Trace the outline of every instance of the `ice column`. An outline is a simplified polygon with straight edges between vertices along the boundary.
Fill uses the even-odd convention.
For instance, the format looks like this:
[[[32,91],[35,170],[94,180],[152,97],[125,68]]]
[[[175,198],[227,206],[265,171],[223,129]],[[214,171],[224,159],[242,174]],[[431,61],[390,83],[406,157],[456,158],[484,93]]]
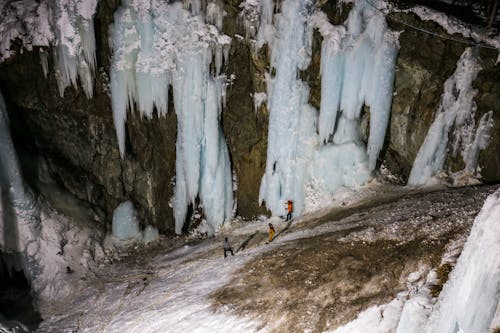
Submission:
[[[26,219],[31,222],[35,203],[30,194],[23,183],[21,171],[15,149],[10,135],[9,120],[4,99],[0,91],[0,249],[3,253],[14,255],[15,259],[10,264],[14,267],[8,267],[8,269],[24,270],[29,280],[36,270],[32,265],[26,269],[28,260],[26,248],[28,244],[27,239],[36,239],[37,223],[25,223]],[[37,244],[30,244],[33,251],[37,248]]]
[[[452,135],[452,154],[455,155],[461,151],[468,172],[475,172],[479,150],[485,148],[489,140],[492,123],[492,112],[485,114],[481,119],[475,135],[474,130],[475,125],[474,118],[476,107],[473,101],[477,91],[473,89],[472,84],[481,68],[477,61],[477,52],[472,48],[467,48],[457,62],[457,67],[453,75],[445,82],[444,90],[436,117],[430,128],[414,162],[408,181],[408,185],[423,185],[443,169],[448,152],[450,131]]]
[[[312,2],[304,0],[288,0],[281,2],[281,12],[272,16],[274,6],[272,1],[262,1],[260,8],[260,24],[256,39],[257,48],[267,42],[271,50],[271,66],[275,71],[275,77],[269,76],[267,82],[268,108],[270,112],[266,171],[261,183],[260,198],[275,215],[284,215],[284,201],[291,199],[295,202],[295,213],[300,214],[310,199],[303,196],[305,192],[313,192],[321,197],[328,197],[342,187],[355,187],[366,183],[375,167],[378,155],[383,145],[390,112],[395,65],[398,48],[397,35],[389,30],[382,14],[374,10],[363,1],[357,2],[351,11],[345,26],[332,26],[322,12],[311,13]],[[307,69],[310,61],[312,27],[318,28],[324,38],[321,54],[321,73],[322,95],[319,118],[316,111],[308,104],[309,89],[305,83],[298,79],[299,71]],[[360,125],[362,105],[370,106],[370,130],[367,147],[363,141]],[[254,18],[253,6],[245,5],[242,9]]]
[[[284,202],[289,199],[294,200],[296,212],[300,214],[304,204],[303,191],[308,162],[311,158],[306,155],[312,155],[311,145],[301,143],[302,139],[307,143],[314,139],[315,131],[310,129],[308,124],[314,123],[317,116],[308,104],[309,90],[306,84],[298,78],[298,72],[307,68],[310,61],[312,27],[307,24],[308,7],[312,2],[301,0],[286,0],[281,3],[281,13],[274,16],[275,24],[275,35],[269,45],[271,49],[271,67],[275,70],[276,74],[274,78],[269,78],[267,82],[269,118],[268,145],[266,170],[261,183],[259,198],[260,202],[265,201],[268,208],[276,215],[284,215]],[[268,13],[264,12],[259,35],[263,34],[266,40],[272,37],[261,31],[268,30],[269,20]],[[308,135],[313,135],[309,140]]]
[[[319,22],[320,30],[325,37],[322,46],[321,61],[322,93],[319,124],[319,134],[321,142],[328,142],[333,134],[333,142],[361,141],[360,124],[361,110],[364,104],[370,107],[370,127],[367,148],[368,161],[370,171],[375,169],[378,156],[384,142],[391,108],[396,58],[399,46],[397,35],[388,29],[384,16],[362,1],[358,1],[351,11],[347,20],[345,30],[324,27],[324,23]]]
[[[500,244],[500,194],[500,190],[488,197],[480,213],[476,218],[470,234],[454,269],[451,273],[449,280],[445,285],[436,305],[437,309],[431,314],[426,332],[431,333],[488,332],[500,298]]]
[[[136,107],[141,115],[150,118],[155,108],[160,115],[166,114],[168,107],[168,88],[172,86],[174,107],[177,115],[178,126],[176,146],[176,179],[173,206],[177,233],[181,233],[189,204],[196,204],[199,198],[212,233],[232,216],[232,177],[228,149],[221,129],[220,120],[225,92],[225,75],[219,74],[228,53],[231,38],[220,33],[217,27],[205,21],[208,20],[219,26],[225,13],[213,3],[209,7],[209,17],[205,19],[200,1],[186,1],[186,8],[179,2],[170,4],[163,2],[144,4],[125,0],[115,14],[115,23],[110,33],[114,51],[111,70],[111,85],[113,114],[121,156],[125,155],[125,124],[128,111]]]
[[[56,41],[56,50],[55,54],[56,72],[61,98],[64,94],[65,88],[70,85],[77,86],[77,77],[79,78],[87,97],[91,98],[93,94],[93,75],[95,71],[95,40],[93,22],[92,16],[95,12],[97,0],[91,1],[72,1],[58,0],[51,3],[54,18]]]
[[[0,191],[4,189],[8,189],[8,193],[4,193],[14,200],[22,200],[25,196],[25,191],[15,149],[10,135],[9,122],[8,116],[4,99],[2,94],[0,92],[0,173]]]

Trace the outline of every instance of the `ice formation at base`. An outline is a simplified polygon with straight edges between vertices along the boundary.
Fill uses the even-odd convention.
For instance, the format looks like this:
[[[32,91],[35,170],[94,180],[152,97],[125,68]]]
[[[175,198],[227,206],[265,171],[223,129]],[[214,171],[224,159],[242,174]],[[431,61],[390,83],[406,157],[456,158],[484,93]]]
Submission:
[[[426,332],[431,333],[482,332],[488,332],[500,299],[500,239],[500,190],[488,197],[480,213],[476,218],[470,234],[455,267],[451,273],[448,281],[444,286],[435,309],[429,319]]]
[[[176,173],[174,202],[175,232],[181,234],[189,204],[195,205],[199,200],[211,229],[210,235],[232,216],[232,176],[228,150],[221,128],[220,120],[225,93],[225,75],[221,75],[223,60],[227,60],[230,37],[219,33],[225,12],[214,3],[208,5],[206,18],[200,1],[189,1],[185,6],[180,2],[169,3],[163,2],[141,3],[125,0],[115,14],[114,26],[111,30],[111,39],[114,52],[111,70],[111,85],[113,114],[121,156],[125,155],[125,124],[128,110],[133,111],[135,105],[140,115],[151,118],[155,107],[160,116],[168,111],[168,90],[172,87],[173,101],[178,123],[176,147]]]
[[[267,78],[267,105],[270,113],[266,170],[261,183],[259,199],[276,215],[284,215],[284,202],[290,199],[294,201],[295,214],[299,216],[309,202],[305,195],[308,188],[326,198],[342,187],[354,187],[365,184],[376,167],[377,158],[383,145],[391,106],[395,64],[398,48],[397,34],[389,31],[384,16],[363,1],[356,2],[344,26],[332,26],[321,12],[312,13],[312,2],[305,0],[286,0],[280,3],[280,12],[274,15],[274,1],[260,1],[260,24],[258,29],[250,24],[251,18],[245,21],[250,35],[255,31],[257,48],[268,43],[271,51],[271,66],[276,75]],[[306,70],[310,63],[312,28],[318,28],[323,37],[321,60],[321,106],[320,113],[308,104],[309,87],[299,79],[299,71]],[[370,107],[370,128],[366,145],[363,139],[360,123],[364,104]],[[242,8],[255,17],[255,7],[247,2]]]
[[[491,111],[483,115],[475,131],[475,115],[476,107],[473,100],[477,92],[472,85],[481,68],[477,61],[478,53],[472,48],[467,48],[458,61],[456,70],[452,76],[445,82],[443,95],[434,121],[431,126],[414,162],[408,181],[408,185],[423,185],[442,171],[449,151],[449,138],[451,132],[451,152],[454,157],[460,152],[465,165],[465,172],[473,175],[476,171],[479,150],[485,149],[489,141],[491,128],[493,127],[493,112]]]
[[[21,172],[14,147],[10,135],[8,116],[3,98],[0,93],[0,254],[4,259],[8,258],[9,270],[23,271],[26,277],[31,283],[38,302],[50,301],[56,299],[60,299],[70,294],[74,286],[70,287],[70,277],[67,273],[67,267],[71,268],[73,277],[78,279],[93,262],[103,256],[103,251],[99,242],[101,236],[97,230],[91,230],[85,226],[78,225],[64,216],[57,213],[41,198],[37,198],[23,183]],[[44,311],[42,306],[40,311]]]
[[[21,40],[24,48],[30,50],[34,47],[40,47],[40,57],[44,73],[48,74],[47,54],[43,47],[54,46],[55,75],[57,80],[61,97],[64,95],[65,88],[71,85],[76,87],[78,78],[88,98],[93,96],[93,81],[95,69],[95,41],[93,17],[96,10],[97,0],[60,0],[54,1],[43,0],[39,1],[6,1],[0,2],[0,15],[2,19],[0,23],[0,63],[14,54],[10,44],[17,39]]]
[[[154,226],[149,225],[141,232],[137,211],[131,201],[125,201],[118,206],[113,212],[112,225],[112,234],[114,237],[114,245],[119,247],[126,246],[135,242],[139,242],[148,243],[157,240],[159,237],[159,232]]]

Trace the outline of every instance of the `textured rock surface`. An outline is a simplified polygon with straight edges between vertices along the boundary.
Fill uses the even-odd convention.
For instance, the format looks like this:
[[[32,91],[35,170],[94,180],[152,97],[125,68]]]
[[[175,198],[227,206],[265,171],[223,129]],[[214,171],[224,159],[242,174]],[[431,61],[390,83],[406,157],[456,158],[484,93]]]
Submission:
[[[175,153],[176,121],[174,112],[161,119],[145,120],[134,113],[130,114],[126,127],[127,153],[123,161],[119,157],[110,103],[107,74],[109,70],[108,26],[113,20],[113,13],[119,4],[118,0],[100,2],[95,18],[98,68],[94,98],[88,101],[82,91],[68,88],[63,99],[59,97],[53,72],[44,79],[37,51],[25,52],[0,65],[0,87],[7,101],[12,120],[14,139],[19,150],[29,153],[21,155],[24,171],[33,184],[38,181],[37,166],[42,159],[47,162],[49,174],[61,187],[65,188],[78,198],[93,205],[100,219],[109,226],[113,209],[123,200],[133,200],[144,223],[157,225],[163,231],[173,231],[173,214],[168,202],[172,196],[175,173]],[[434,117],[442,92],[444,81],[454,72],[457,60],[465,49],[465,45],[418,33],[390,20],[392,29],[403,31],[400,37],[401,48],[398,60],[390,128],[381,157],[392,172],[406,178],[420,146]],[[264,104],[255,112],[252,94],[266,91],[264,75],[269,69],[269,56],[266,46],[258,52],[252,51],[251,44],[238,36],[245,36],[244,29],[238,20],[239,0],[225,2],[227,15],[224,21],[224,32],[233,38],[229,62],[225,69],[226,73],[235,77],[227,91],[227,103],[223,113],[223,126],[238,184],[236,195],[239,216],[251,217],[266,211],[258,205],[258,193],[266,162],[268,114]],[[490,145],[480,156],[480,163],[485,181],[500,181],[500,109],[500,66],[495,64],[496,52],[480,51],[483,69],[475,83],[478,93],[476,100],[478,106],[477,119],[488,110],[494,110],[495,125]],[[317,108],[321,94],[319,72],[321,36],[315,32],[311,65],[301,75],[311,88],[310,103]],[[323,3],[322,8],[333,23],[338,24],[345,19],[348,9],[339,10],[330,2]],[[421,22],[414,16],[399,14],[391,17],[420,25],[439,33],[445,33],[435,23]],[[450,160],[447,164],[458,167],[460,163]]]
[[[390,170],[404,179],[408,177],[414,160],[432,122],[438,108],[446,79],[452,75],[456,68],[456,62],[468,45],[429,35],[404,26],[397,21],[418,26],[442,35],[446,35],[445,31],[434,22],[422,22],[413,15],[395,14],[390,16],[389,22],[392,29],[398,31],[402,31],[399,39],[400,44],[395,81],[395,93],[391,113],[391,119],[385,154],[384,158]],[[486,112],[493,110],[497,121],[499,116],[500,94],[498,83],[500,79],[498,66],[495,67],[496,52],[484,51],[480,53],[482,70],[474,84],[479,91],[475,99],[478,106],[476,117],[477,121]],[[488,149],[480,154],[480,165],[487,172],[483,172],[484,179],[488,181],[498,181],[500,177],[498,155],[492,159],[484,157],[492,155],[491,151],[498,151],[498,143],[500,131],[500,123],[495,120],[495,126],[492,132],[492,137]],[[454,158],[449,156],[447,163],[453,171],[463,168],[461,156]]]

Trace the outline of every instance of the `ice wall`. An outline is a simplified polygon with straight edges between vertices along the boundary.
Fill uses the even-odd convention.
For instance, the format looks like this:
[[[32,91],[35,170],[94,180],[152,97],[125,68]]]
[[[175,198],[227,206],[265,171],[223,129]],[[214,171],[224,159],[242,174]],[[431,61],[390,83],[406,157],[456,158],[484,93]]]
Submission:
[[[5,253],[16,260],[8,262],[13,265],[7,269],[23,270],[26,277],[32,284],[32,288],[40,302],[53,300],[68,295],[72,288],[68,282],[66,267],[71,267],[75,276],[80,277],[93,260],[100,258],[103,254],[99,242],[100,235],[98,230],[92,230],[80,225],[57,213],[42,199],[35,197],[28,187],[23,184],[22,175],[10,134],[7,112],[3,98],[0,92],[0,254]],[[40,311],[44,311],[44,307],[40,307]]]
[[[472,174],[476,172],[479,150],[486,148],[489,141],[491,128],[493,127],[492,110],[481,117],[477,130],[475,127],[475,116],[476,106],[473,100],[477,92],[472,85],[481,68],[478,62],[478,51],[468,47],[457,62],[457,68],[451,77],[445,82],[444,91],[435,119],[430,128],[413,164],[408,183],[410,185],[424,185],[443,170],[447,156],[450,152],[454,157],[461,153],[465,166],[465,172]]]
[[[114,25],[111,30],[111,40],[114,51],[111,70],[111,85],[113,114],[121,156],[125,155],[125,124],[128,110],[132,112],[136,109],[144,117],[151,118],[155,108],[161,116],[168,111],[168,89],[172,87],[173,101],[178,123],[176,147],[176,171],[175,194],[173,204],[177,233],[181,233],[189,205],[199,198],[212,233],[232,216],[232,177],[228,150],[220,124],[220,120],[225,94],[226,75],[220,73],[227,57],[231,38],[219,32],[224,11],[214,3],[209,3],[207,17],[200,1],[177,2],[171,3],[153,1],[148,3],[124,0],[115,14]]]
[[[23,0],[19,1],[5,1],[0,4],[0,50],[0,63],[14,54],[10,44],[15,40],[20,40],[25,48],[31,51],[33,47],[40,47],[40,55],[44,73],[47,73],[47,64],[46,53],[43,47],[55,47],[54,53],[55,73],[61,98],[64,94],[65,88],[72,85],[76,88],[79,81],[87,96],[91,98],[93,94],[93,80],[95,69],[95,41],[93,20],[98,0],[46,0],[36,1]]]
[[[266,170],[261,183],[259,199],[276,215],[284,215],[284,202],[290,199],[295,202],[295,214],[300,214],[310,200],[303,194],[308,192],[320,197],[327,197],[343,187],[355,187],[365,184],[376,166],[378,155],[383,145],[391,107],[395,64],[398,48],[397,35],[388,30],[384,16],[363,1],[357,1],[344,26],[332,26],[323,13],[313,11],[313,2],[305,0],[288,0],[280,2],[280,12],[274,15],[274,1],[260,1],[260,26],[254,30],[249,18],[245,22],[255,34],[257,48],[268,43],[271,50],[271,67],[275,75],[269,75],[267,81],[267,105],[270,113]],[[312,28],[317,28],[323,36],[321,59],[321,75],[322,95],[319,115],[308,103],[309,87],[299,79],[299,71],[306,70],[310,63]],[[360,125],[363,105],[370,106],[370,129],[367,144],[363,140]],[[255,17],[255,6],[247,2],[241,7]]]
[[[426,332],[431,333],[488,332],[500,299],[500,239],[500,190],[488,197],[480,213],[476,218],[470,234],[454,269],[451,273],[449,280],[444,286],[435,309],[428,322]]]

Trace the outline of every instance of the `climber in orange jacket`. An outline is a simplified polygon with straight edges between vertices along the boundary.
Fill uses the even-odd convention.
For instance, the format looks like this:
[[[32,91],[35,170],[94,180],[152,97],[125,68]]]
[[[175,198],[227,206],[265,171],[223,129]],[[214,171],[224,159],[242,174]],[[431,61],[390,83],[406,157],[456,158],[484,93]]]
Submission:
[[[287,206],[287,214],[286,221],[290,220],[292,219],[293,207],[293,201],[289,200],[285,203]]]

